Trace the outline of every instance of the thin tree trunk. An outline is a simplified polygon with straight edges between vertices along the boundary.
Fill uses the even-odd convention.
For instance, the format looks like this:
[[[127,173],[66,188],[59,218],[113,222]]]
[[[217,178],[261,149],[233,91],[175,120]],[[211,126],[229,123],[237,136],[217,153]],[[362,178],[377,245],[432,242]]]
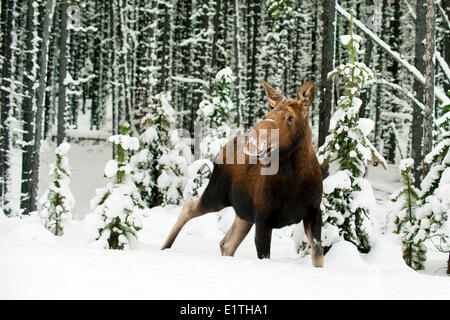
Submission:
[[[361,93],[361,96],[362,104],[359,111],[359,117],[361,118],[365,118],[366,116],[366,112],[367,104],[369,100],[369,89],[367,89]],[[371,65],[373,50],[374,46],[372,41],[368,40],[366,46],[364,60],[365,65],[369,66]],[[374,6],[374,0],[365,0],[365,4],[366,8],[371,7],[369,6]],[[373,14],[375,13],[370,13]]]
[[[434,88],[434,63],[433,59],[435,50],[435,5],[433,0],[427,0],[426,30],[426,39],[425,62],[425,99],[424,122],[424,139],[423,143],[424,147],[424,154],[428,154],[432,149],[433,137],[432,137],[434,106],[435,99]]]
[[[60,8],[61,12],[60,17],[60,38],[59,47],[60,51],[59,62],[59,69],[58,112],[57,135],[57,145],[61,144],[64,140],[66,136],[66,127],[65,123],[66,109],[66,86],[65,81],[67,74],[67,49],[68,29],[67,31],[68,15],[67,11],[68,7],[68,3],[67,0],[63,0],[60,3]]]
[[[218,71],[217,68],[217,60],[218,50],[217,45],[219,30],[220,17],[222,0],[216,0],[215,13],[213,21],[213,28],[214,32],[213,36],[211,52],[211,72],[209,82],[209,93],[211,96],[215,88],[214,83],[214,74]]]
[[[1,76],[0,88],[0,103],[1,109],[0,117],[1,121],[0,126],[0,194],[1,200],[0,204],[6,214],[9,214],[6,195],[7,193],[7,184],[9,169],[9,154],[10,144],[9,133],[10,133],[8,121],[10,110],[10,96],[8,91],[10,87],[11,74],[11,64],[12,52],[11,48],[12,40],[13,6],[13,1],[9,0],[2,0],[2,9],[1,23],[3,27],[2,38],[2,50],[3,62]]]
[[[323,11],[322,19],[323,23],[323,34],[322,57],[321,79],[320,92],[320,101],[321,109],[319,113],[319,132],[318,145],[319,147],[323,145],[326,137],[329,133],[329,128],[331,116],[331,112],[333,103],[333,79],[327,79],[327,74],[334,69],[335,47],[336,27],[335,29],[336,17],[336,12],[335,10],[336,0],[326,0],[322,1]],[[324,177],[327,176],[327,168],[324,168]]]
[[[424,120],[422,110],[414,102],[413,107],[413,114],[411,132],[411,155],[414,160],[414,170],[415,186],[420,187],[422,177],[423,167],[422,169],[423,157],[424,157],[422,148],[423,136],[423,122]],[[426,18],[426,4],[424,0],[417,0],[416,9],[415,42],[415,66],[423,75],[425,72],[425,64],[424,60],[425,48]],[[416,78],[413,87],[417,100],[423,103],[424,101],[424,86]]]
[[[446,62],[450,67],[450,31],[448,28],[444,37],[444,52],[443,57]],[[442,8],[443,8],[448,20],[450,21],[450,0],[442,0],[442,4],[441,2]],[[444,89],[447,93],[450,89],[450,82],[446,82],[446,84],[444,84]]]
[[[240,76],[240,45],[239,40],[240,42],[239,15],[239,0],[234,0],[234,12],[233,21],[234,27],[233,31],[234,35],[233,43],[234,47],[235,69],[235,77],[236,99],[237,121],[237,126],[240,127],[242,121],[241,102],[240,97],[241,99]]]
[[[48,54],[48,48],[49,34],[53,5],[53,0],[47,0],[45,8],[42,35],[42,42],[39,65],[40,66],[39,85],[36,95],[36,121],[35,128],[34,151],[32,162],[31,187],[30,194],[30,203],[29,205],[30,211],[34,211],[38,208],[36,203],[39,180],[40,154],[40,149],[42,136],[43,118],[43,103],[45,94]]]
[[[35,10],[38,10],[34,6],[34,0],[27,0],[27,12],[26,25],[27,29],[26,34],[26,55],[24,68],[26,73],[23,83],[24,83],[25,95],[22,102],[23,126],[23,139],[24,143],[22,155],[22,169],[21,192],[21,207],[25,215],[29,214],[32,210],[30,207],[31,199],[31,185],[32,163],[34,148],[34,136],[35,110],[33,110],[35,76],[33,73],[34,63],[35,65],[34,57],[35,53],[33,49],[34,33],[35,28],[34,21]]]

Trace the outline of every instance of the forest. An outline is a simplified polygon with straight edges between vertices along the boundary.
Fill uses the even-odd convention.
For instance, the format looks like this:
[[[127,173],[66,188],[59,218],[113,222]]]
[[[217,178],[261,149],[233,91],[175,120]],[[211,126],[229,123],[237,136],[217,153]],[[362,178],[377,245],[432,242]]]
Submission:
[[[308,80],[315,81],[315,97],[309,111],[312,143],[323,172],[322,221],[322,242],[328,261],[340,271],[342,260],[351,261],[353,269],[395,261],[395,272],[404,282],[405,295],[409,284],[422,283],[431,297],[440,291],[445,298],[450,262],[450,0],[100,0],[1,0],[0,61],[0,229],[7,239],[3,246],[10,260],[16,256],[12,249],[33,255],[33,248],[16,241],[21,239],[50,246],[54,243],[98,249],[135,249],[150,253],[162,269],[168,262],[156,250],[185,203],[199,197],[206,187],[221,149],[232,137],[248,131],[271,110],[262,83],[263,79],[286,98],[295,98],[300,86]],[[289,246],[283,251],[293,262],[285,268],[306,267],[302,259],[311,253],[303,226],[295,225],[278,230],[276,247]],[[201,241],[224,236],[234,213],[230,207],[183,229],[183,237]],[[11,296],[11,283],[5,283],[0,297],[54,297],[49,291],[42,295],[37,286],[28,296],[18,289]],[[171,252],[175,261],[195,267],[195,257]],[[254,256],[254,248],[244,242],[244,260]],[[100,265],[107,262],[95,253],[88,253]],[[151,298],[167,297],[165,291],[146,295]],[[198,255],[213,250],[196,245]],[[246,267],[233,262],[233,269],[247,272]],[[429,280],[420,277],[435,273],[443,276]],[[275,292],[283,293],[284,287],[273,284]],[[92,297],[104,297],[108,290],[99,291]],[[15,268],[5,264],[2,274]],[[188,240],[181,249],[189,251]],[[408,274],[405,267],[419,272]],[[139,262],[140,256],[127,256]],[[221,263],[211,258],[212,266]],[[204,297],[199,290],[193,296]],[[218,293],[212,297],[230,297]],[[254,297],[248,291],[242,297]],[[110,297],[130,297],[126,294]]]

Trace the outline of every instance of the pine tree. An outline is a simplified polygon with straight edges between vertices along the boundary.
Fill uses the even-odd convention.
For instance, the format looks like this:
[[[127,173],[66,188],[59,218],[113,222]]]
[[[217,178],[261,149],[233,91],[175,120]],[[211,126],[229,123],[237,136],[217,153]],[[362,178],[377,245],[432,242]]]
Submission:
[[[109,141],[117,146],[117,160],[110,160],[105,167],[105,176],[114,180],[104,188],[96,189],[96,196],[91,200],[90,204],[97,218],[98,233],[95,241],[90,245],[94,247],[114,249],[129,249],[137,238],[137,233],[142,227],[140,216],[146,214],[147,209],[134,182],[133,175],[135,170],[130,163],[130,152],[138,150],[139,146],[139,140],[129,136],[130,127],[127,123],[120,126],[121,133],[110,137]]]
[[[432,237],[439,237],[441,242],[446,245],[450,245],[450,227],[449,223],[450,203],[449,197],[450,189],[450,105],[447,105],[443,108],[446,113],[440,118],[436,122],[442,134],[442,141],[435,146],[431,152],[426,155],[424,162],[428,168],[428,172],[421,184],[421,192],[416,215],[416,222],[413,227],[417,229],[417,233],[414,239],[415,245],[423,244],[423,242]],[[425,254],[422,260],[417,264],[416,269],[422,269],[426,258]]]
[[[71,172],[67,156],[67,154],[70,148],[70,144],[64,142],[55,149],[56,159],[56,163],[51,165],[49,173],[52,179],[49,189],[44,193],[40,200],[40,203],[42,207],[40,214],[46,228],[57,236],[63,235],[64,229],[64,222],[71,218],[71,211],[75,204],[75,200],[69,188]]]
[[[184,190],[187,182],[187,169],[192,157],[191,154],[190,143],[190,136],[181,136],[179,131],[175,129],[169,132],[170,139],[167,150],[158,160],[158,165],[161,171],[161,173],[157,179],[157,184],[159,192],[163,195],[163,205],[178,205],[182,203]]]
[[[218,155],[221,149],[228,141],[231,133],[231,129],[226,122],[234,111],[234,106],[231,100],[231,90],[233,82],[232,72],[230,68],[226,68],[219,71],[216,76],[215,80],[217,87],[217,94],[210,100],[204,100],[200,103],[197,115],[197,123],[201,123],[203,131],[202,140],[200,144],[200,148],[202,157],[214,161]]]
[[[170,137],[169,133],[175,121],[175,112],[169,102],[171,97],[167,94],[159,94],[155,96],[156,102],[150,106],[148,112],[141,120],[140,127],[141,133],[139,137],[140,145],[139,152],[133,157],[132,162],[136,164],[137,170],[135,176],[135,182],[141,194],[142,199],[145,201],[148,207],[160,206],[164,200],[164,195],[158,187],[157,181],[163,171],[158,160],[164,155],[169,152]]]
[[[353,21],[351,17],[350,22],[350,35],[340,37],[341,41],[349,53],[351,61],[345,65],[341,65],[329,74],[329,77],[341,75],[345,94],[339,98],[336,110],[332,117],[330,124],[330,134],[326,137],[324,145],[319,149],[319,162],[323,165],[334,164],[337,168],[337,172],[324,179],[324,194],[322,203],[324,228],[322,240],[326,248],[341,237],[346,240],[353,243],[362,252],[368,252],[370,248],[370,212],[371,206],[369,202],[374,199],[372,188],[369,182],[363,178],[368,161],[379,162],[385,166],[384,160],[366,137],[373,127],[373,122],[368,119],[359,119],[359,110],[362,102],[360,96],[364,83],[373,78],[373,73],[365,64],[357,61],[357,55],[360,51],[360,44],[363,39],[353,33]]]
[[[415,240],[417,234],[420,229],[417,224],[416,211],[420,192],[415,186],[415,179],[413,174],[414,166],[414,160],[410,158],[401,161],[399,168],[401,174],[403,187],[391,197],[391,201],[398,203],[400,206],[394,220],[396,227],[395,233],[399,234],[402,242],[403,258],[407,265],[415,269],[422,269],[423,267],[422,263],[426,256],[426,249],[424,245],[421,241],[417,242]]]

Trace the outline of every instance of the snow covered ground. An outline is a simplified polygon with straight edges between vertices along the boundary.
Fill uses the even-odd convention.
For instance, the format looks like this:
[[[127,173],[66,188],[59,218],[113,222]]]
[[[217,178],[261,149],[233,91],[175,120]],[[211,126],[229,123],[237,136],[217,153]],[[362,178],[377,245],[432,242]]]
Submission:
[[[112,153],[108,144],[73,143],[69,155],[72,172],[71,188],[77,202],[73,213],[75,218],[66,228],[64,237],[55,237],[42,227],[37,216],[8,219],[0,212],[0,298],[5,299],[248,299],[450,299],[450,277],[445,275],[447,255],[430,250],[426,270],[422,272],[414,272],[403,263],[399,245],[394,235],[379,235],[371,252],[367,255],[359,254],[353,246],[345,242],[335,245],[325,257],[325,267],[321,269],[312,268],[310,257],[297,257],[288,227],[274,233],[272,245],[272,258],[268,260],[257,260],[253,239],[253,229],[238,250],[235,257],[221,257],[218,243],[233,221],[233,212],[231,208],[195,219],[188,223],[170,250],[159,250],[179,212],[179,207],[153,208],[151,214],[144,221],[144,229],[140,231],[138,248],[127,251],[88,249],[89,233],[84,216],[90,212],[89,201],[95,194],[95,189],[106,185],[106,180],[102,176],[103,168]],[[369,178],[374,188],[378,203],[378,214],[374,219],[381,227],[389,207],[388,196],[399,187],[399,176],[394,165],[386,171],[379,168],[370,168]],[[55,161],[52,147],[44,148],[40,190],[41,195],[48,185],[48,163]]]

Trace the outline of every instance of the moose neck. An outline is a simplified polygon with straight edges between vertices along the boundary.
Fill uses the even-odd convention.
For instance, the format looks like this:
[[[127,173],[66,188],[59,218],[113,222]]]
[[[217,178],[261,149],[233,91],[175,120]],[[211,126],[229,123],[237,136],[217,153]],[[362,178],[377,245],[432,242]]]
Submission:
[[[287,156],[285,160],[290,162],[295,172],[296,171],[300,171],[307,170],[308,165],[310,162],[311,157],[315,155],[314,149],[312,143],[312,135],[311,130],[308,124],[305,127],[304,132],[300,135],[295,147],[294,147],[292,152]],[[280,159],[281,165],[282,165],[285,159]]]

